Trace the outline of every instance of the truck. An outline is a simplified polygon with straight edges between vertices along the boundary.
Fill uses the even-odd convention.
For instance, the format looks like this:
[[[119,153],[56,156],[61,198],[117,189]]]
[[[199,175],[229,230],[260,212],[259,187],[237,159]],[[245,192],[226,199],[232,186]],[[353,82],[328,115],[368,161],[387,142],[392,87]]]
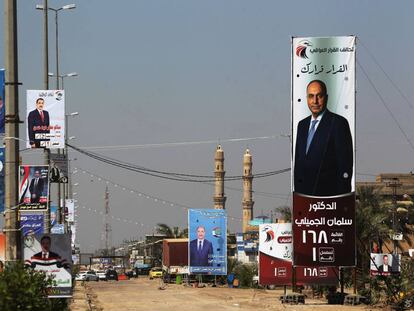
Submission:
[[[162,267],[165,275],[164,280],[168,282],[176,280],[177,276],[180,279],[189,277],[188,276],[189,271],[188,266],[188,238],[181,238],[177,239],[163,239],[163,252]]]

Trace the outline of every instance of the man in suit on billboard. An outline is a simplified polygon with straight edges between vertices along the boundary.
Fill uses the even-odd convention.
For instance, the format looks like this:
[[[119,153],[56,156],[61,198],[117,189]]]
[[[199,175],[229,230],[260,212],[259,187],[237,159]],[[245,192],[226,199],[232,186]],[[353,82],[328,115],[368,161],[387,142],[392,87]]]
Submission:
[[[196,228],[197,234],[197,239],[192,240],[190,243],[190,266],[211,266],[212,264],[213,248],[212,243],[205,238],[205,227],[201,225]]]
[[[384,275],[388,275],[392,272],[392,268],[389,264],[388,255],[384,255],[383,258],[383,264],[378,267],[378,270],[379,274]]]
[[[41,141],[46,142],[50,140],[47,136],[51,133],[49,128],[50,122],[49,115],[48,111],[44,110],[44,99],[38,98],[36,101],[36,109],[30,112],[28,116],[28,131],[30,144],[32,148],[46,147],[41,145]],[[36,134],[38,134],[45,137],[36,137]]]
[[[351,183],[353,171],[353,150],[352,137],[348,122],[345,118],[337,114],[333,113],[327,109],[328,97],[327,88],[324,82],[319,80],[312,80],[307,87],[307,102],[311,115],[302,120],[298,123],[296,140],[294,170],[294,191],[301,194],[317,196],[333,196],[348,193],[352,191]]]
[[[35,170],[34,177],[31,181],[29,186],[30,196],[30,203],[39,203],[41,197],[43,192],[44,184],[44,179],[42,178],[39,170]]]

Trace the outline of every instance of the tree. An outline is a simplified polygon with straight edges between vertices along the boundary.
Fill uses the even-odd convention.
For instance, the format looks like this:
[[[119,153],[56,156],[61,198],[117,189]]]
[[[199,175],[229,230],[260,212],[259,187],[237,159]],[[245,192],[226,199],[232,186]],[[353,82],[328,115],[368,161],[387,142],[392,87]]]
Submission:
[[[66,299],[47,299],[48,290],[52,285],[53,281],[51,277],[49,277],[43,272],[34,270],[23,265],[23,263],[17,262],[15,263],[8,263],[5,267],[4,271],[0,274],[0,310],[5,311],[28,310],[32,311],[67,310],[67,303]]]
[[[286,222],[291,222],[292,218],[291,208],[288,206],[283,205],[275,208],[275,212],[279,215],[281,216],[277,217]]]
[[[187,228],[181,229],[178,227],[171,227],[166,224],[162,223],[158,223],[157,226],[159,227],[155,230],[157,230],[157,233],[162,234],[166,236],[166,238],[183,238],[188,237],[188,230]]]

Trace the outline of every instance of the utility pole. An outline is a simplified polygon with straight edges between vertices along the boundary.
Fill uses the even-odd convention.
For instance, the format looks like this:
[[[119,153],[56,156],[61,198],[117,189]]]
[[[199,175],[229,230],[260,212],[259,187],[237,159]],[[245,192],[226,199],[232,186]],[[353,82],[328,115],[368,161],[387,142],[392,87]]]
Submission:
[[[397,230],[396,222],[397,202],[397,188],[401,187],[403,185],[399,182],[399,178],[393,178],[388,182],[386,183],[387,187],[391,187],[392,189],[392,228],[393,252],[396,256],[397,252],[396,232]]]
[[[5,156],[5,221],[6,247],[6,261],[15,261],[21,258],[19,222],[17,217],[18,203],[19,143],[18,141],[19,131],[18,100],[18,77],[17,22],[17,17],[16,0],[5,0],[5,26],[5,96],[5,138]]]
[[[102,234],[102,239],[104,243],[104,248],[106,255],[111,255],[112,241],[112,235],[111,237],[112,231],[110,221],[109,195],[108,187],[106,187],[104,199],[104,207],[105,211],[104,216],[104,222],[103,226],[104,226]]]

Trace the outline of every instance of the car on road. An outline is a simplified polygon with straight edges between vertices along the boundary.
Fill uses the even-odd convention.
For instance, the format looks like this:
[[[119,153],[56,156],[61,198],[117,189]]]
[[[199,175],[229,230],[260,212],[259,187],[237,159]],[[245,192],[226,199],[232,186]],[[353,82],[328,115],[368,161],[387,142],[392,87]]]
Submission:
[[[105,271],[99,270],[101,271],[97,271],[96,274],[99,278],[100,281],[107,281],[107,279]]]
[[[151,280],[155,278],[161,278],[163,276],[163,272],[161,267],[154,267],[150,270],[149,275],[149,279]]]
[[[92,271],[83,272],[79,273],[75,278],[75,280],[80,281],[99,281],[99,277],[96,275],[95,271],[90,270]]]
[[[108,269],[106,272],[106,279],[109,280],[114,280],[118,281],[118,273],[113,269]]]

